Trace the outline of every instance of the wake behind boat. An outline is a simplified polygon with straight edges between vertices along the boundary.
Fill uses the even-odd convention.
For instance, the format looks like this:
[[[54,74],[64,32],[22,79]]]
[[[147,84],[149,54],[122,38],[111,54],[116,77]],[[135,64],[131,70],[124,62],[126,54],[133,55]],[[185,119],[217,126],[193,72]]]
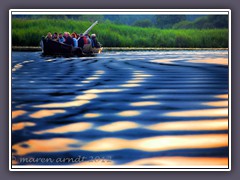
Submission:
[[[61,33],[59,35],[56,33],[52,36],[50,32],[46,37],[42,37],[40,44],[43,52],[43,55],[66,56],[92,56],[101,53],[103,48],[102,48],[100,43],[96,40],[96,35],[92,33],[91,38],[90,38],[88,34],[91,29],[99,22],[97,21],[91,25],[83,34],[77,35],[76,33],[71,35],[69,33],[65,32],[63,37]]]

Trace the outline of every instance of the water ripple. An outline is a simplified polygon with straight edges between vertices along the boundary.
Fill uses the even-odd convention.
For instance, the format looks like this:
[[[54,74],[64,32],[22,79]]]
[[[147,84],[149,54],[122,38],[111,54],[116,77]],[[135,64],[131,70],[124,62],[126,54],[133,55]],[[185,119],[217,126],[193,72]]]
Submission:
[[[68,165],[103,165],[142,165],[205,166],[228,165],[228,51],[217,50],[219,51],[149,51],[119,52],[107,52],[100,54],[96,57],[81,57],[61,58],[41,57],[40,53],[30,52],[12,52],[12,154],[18,158],[23,157],[77,157],[81,155],[100,157],[102,161],[93,163],[89,161],[70,163]],[[13,164],[32,164],[13,160]],[[51,162],[41,163],[41,165],[51,164]]]

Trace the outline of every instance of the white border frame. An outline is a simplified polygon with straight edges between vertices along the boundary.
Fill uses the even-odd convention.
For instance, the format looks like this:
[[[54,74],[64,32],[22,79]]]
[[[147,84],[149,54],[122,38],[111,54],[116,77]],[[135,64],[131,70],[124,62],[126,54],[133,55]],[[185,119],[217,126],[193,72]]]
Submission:
[[[231,171],[231,10],[229,9],[10,9],[9,12],[9,170],[12,171]],[[229,138],[228,136],[229,153],[228,168],[225,166],[186,166],[182,167],[176,166],[146,166],[148,167],[140,166],[76,166],[51,166],[47,165],[43,166],[13,165],[12,166],[11,143],[11,135],[12,131],[11,127],[12,121],[12,113],[11,109],[12,101],[12,81],[11,83],[12,75],[12,35],[12,15],[64,15],[74,15],[87,14],[94,15],[99,14],[120,15],[118,14],[127,15],[148,15],[159,14],[166,15],[164,14],[179,15],[184,15],[188,14],[195,15],[228,15],[229,25],[229,44],[228,51],[229,87],[228,108]],[[96,169],[98,168],[104,168],[102,169]],[[118,169],[123,168],[125,169]],[[135,169],[140,168],[142,169]]]

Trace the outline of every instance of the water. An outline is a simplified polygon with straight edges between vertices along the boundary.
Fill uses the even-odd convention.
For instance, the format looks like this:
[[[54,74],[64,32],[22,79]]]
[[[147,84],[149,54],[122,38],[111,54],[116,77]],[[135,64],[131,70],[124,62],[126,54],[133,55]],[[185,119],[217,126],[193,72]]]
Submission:
[[[12,52],[12,144],[13,164],[24,165],[99,165],[103,166],[112,165],[154,165],[163,167],[168,165],[173,166],[207,166],[228,165],[228,52],[224,50],[210,51],[139,51],[105,52],[95,57],[74,57],[70,58],[56,57],[42,57],[40,52]]]

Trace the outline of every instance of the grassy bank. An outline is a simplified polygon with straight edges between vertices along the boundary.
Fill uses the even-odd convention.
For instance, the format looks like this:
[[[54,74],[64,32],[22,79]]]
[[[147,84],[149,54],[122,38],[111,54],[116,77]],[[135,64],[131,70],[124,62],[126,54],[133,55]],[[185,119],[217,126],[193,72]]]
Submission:
[[[147,28],[143,28],[124,25],[118,25],[108,22],[97,24],[90,33],[96,33],[100,42],[105,46],[110,47],[166,47],[189,48],[228,48],[228,29],[207,29],[203,30],[191,29],[167,29]],[[16,19],[12,19],[12,46],[38,46],[40,40],[42,36],[47,34],[47,32],[63,32],[65,31],[81,33],[85,31],[91,24],[91,22],[68,20],[39,19],[36,20]]]

